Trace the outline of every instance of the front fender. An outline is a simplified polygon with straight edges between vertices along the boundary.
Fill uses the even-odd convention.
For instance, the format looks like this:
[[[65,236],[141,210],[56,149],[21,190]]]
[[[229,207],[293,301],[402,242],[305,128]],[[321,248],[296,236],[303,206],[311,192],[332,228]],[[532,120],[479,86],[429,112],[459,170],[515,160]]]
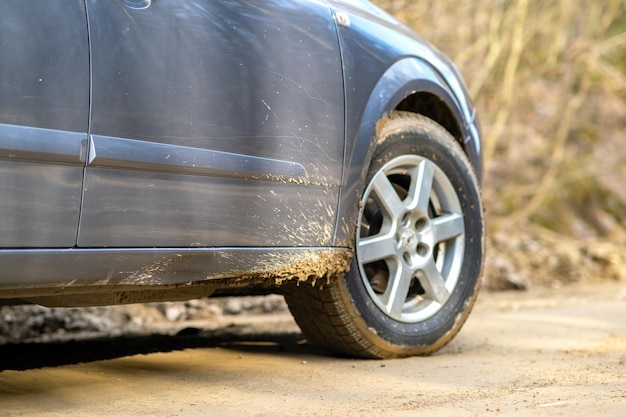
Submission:
[[[359,201],[365,185],[365,179],[375,146],[377,121],[392,111],[406,98],[417,93],[430,93],[441,99],[449,109],[457,121],[463,138],[472,138],[472,116],[467,116],[469,104],[463,101],[465,97],[457,97],[451,90],[440,73],[422,59],[410,57],[398,60],[389,67],[379,79],[369,96],[355,133],[347,134],[342,184],[340,192],[337,221],[335,227],[334,246],[348,246],[352,244],[357,218]],[[464,145],[469,156],[474,153],[470,148],[470,140],[465,140]],[[348,120],[354,120],[354,115],[348,115]]]

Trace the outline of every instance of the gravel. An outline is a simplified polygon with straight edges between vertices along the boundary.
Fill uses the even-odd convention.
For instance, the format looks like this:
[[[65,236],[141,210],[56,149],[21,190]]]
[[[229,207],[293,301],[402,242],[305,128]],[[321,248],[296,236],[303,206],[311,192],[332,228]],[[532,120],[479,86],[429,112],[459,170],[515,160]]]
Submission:
[[[282,296],[275,295],[259,296],[197,299],[184,302],[168,302],[101,307],[73,308],[50,308],[34,305],[4,306],[0,307],[0,345],[12,343],[46,342],[73,339],[80,339],[150,333],[160,326],[171,324],[182,324],[193,321],[221,322],[228,321],[228,316],[259,315],[287,311],[287,306]]]

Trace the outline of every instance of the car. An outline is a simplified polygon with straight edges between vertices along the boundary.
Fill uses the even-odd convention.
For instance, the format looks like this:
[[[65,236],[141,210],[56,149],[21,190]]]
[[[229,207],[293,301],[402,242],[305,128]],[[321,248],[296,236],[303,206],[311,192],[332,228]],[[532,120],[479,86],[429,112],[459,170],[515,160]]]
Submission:
[[[222,295],[281,293],[308,340],[332,354],[364,358],[387,358],[431,354],[449,342],[462,327],[478,294],[484,253],[484,222],[480,191],[482,167],[481,134],[475,108],[456,66],[422,38],[366,0],[178,0],[84,0],[32,2],[5,0],[0,6],[0,297],[3,304],[34,303],[46,306],[87,306],[181,300]]]

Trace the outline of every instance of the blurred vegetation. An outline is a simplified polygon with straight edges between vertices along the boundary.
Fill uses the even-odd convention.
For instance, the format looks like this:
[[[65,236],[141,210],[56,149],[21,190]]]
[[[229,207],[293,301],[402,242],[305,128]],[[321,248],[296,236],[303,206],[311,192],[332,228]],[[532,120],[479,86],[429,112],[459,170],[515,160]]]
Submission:
[[[463,73],[478,109],[483,128],[486,172],[483,190],[490,234],[497,239],[497,235],[532,230],[550,242],[579,241],[614,241],[622,254],[619,262],[625,260],[626,196],[626,142],[623,137],[626,130],[626,0],[551,0],[478,0],[469,2],[457,0],[374,0],[378,5],[421,34],[452,59]]]

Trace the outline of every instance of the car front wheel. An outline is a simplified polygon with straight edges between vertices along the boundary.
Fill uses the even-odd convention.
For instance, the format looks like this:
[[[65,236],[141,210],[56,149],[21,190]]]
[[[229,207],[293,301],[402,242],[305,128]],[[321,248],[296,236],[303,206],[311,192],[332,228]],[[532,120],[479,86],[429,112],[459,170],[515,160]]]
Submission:
[[[479,189],[473,170],[460,146],[443,127],[424,116],[396,111],[386,119],[378,138],[360,204],[354,244],[355,251],[350,270],[324,287],[294,287],[286,290],[285,297],[292,313],[306,336],[317,345],[332,352],[356,357],[383,358],[430,354],[448,343],[461,328],[471,309],[478,293],[484,249],[483,215]]]

